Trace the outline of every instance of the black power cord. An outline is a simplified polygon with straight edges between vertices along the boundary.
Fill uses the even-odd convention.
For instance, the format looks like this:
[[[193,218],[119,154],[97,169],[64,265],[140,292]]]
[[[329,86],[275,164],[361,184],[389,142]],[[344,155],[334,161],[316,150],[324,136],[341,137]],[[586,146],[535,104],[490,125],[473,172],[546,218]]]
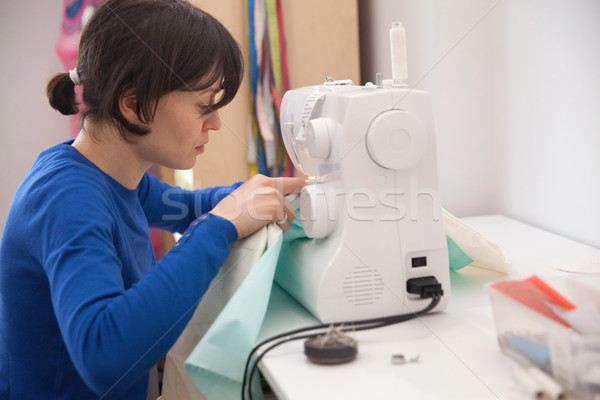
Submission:
[[[254,347],[248,356],[244,371],[242,386],[241,399],[246,400],[246,390],[250,400],[252,400],[251,383],[258,367],[258,364],[267,352],[280,345],[291,341],[316,337],[319,333],[314,333],[299,335],[306,332],[326,329],[332,326],[344,331],[359,331],[383,327],[403,322],[413,319],[434,309],[440,303],[442,293],[435,291],[427,293],[427,297],[433,298],[427,307],[419,311],[411,313],[379,318],[323,324],[292,330],[273,336],[261,342]],[[277,341],[262,352],[249,370],[250,365],[253,357],[259,348],[275,341]]]

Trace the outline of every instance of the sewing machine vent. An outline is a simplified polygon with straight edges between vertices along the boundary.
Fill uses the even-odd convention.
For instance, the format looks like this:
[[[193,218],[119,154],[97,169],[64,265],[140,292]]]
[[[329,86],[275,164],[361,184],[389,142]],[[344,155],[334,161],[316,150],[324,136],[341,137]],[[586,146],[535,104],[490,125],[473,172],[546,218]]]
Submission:
[[[358,306],[370,305],[379,300],[383,292],[384,286],[383,279],[376,269],[368,266],[357,266],[344,277],[342,289],[345,297],[348,302]]]

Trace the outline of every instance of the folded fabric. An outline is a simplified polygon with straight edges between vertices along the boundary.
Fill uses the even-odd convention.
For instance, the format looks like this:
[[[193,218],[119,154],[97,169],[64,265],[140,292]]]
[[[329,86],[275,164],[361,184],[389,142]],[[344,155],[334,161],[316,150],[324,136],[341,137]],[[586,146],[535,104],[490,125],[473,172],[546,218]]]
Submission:
[[[443,220],[448,242],[451,269],[457,270],[467,265],[471,265],[493,270],[506,274],[509,270],[511,263],[509,256],[496,244],[486,239],[479,233],[468,226],[446,210],[442,209]],[[469,259],[473,261],[469,263],[464,264]],[[463,259],[463,255],[468,258]]]
[[[271,238],[271,244],[247,275],[244,281],[185,362],[185,369],[208,400],[240,399],[242,378],[247,357],[254,346],[262,337],[261,332],[274,287],[273,281],[283,241],[293,240],[299,237],[305,237],[304,231],[296,218],[290,225],[290,229],[284,235],[275,223],[267,226],[267,236]],[[279,333],[293,328],[296,317],[290,320],[291,326],[284,321],[268,324],[270,334]],[[291,306],[287,311],[291,315],[295,314],[311,316],[310,325],[317,321],[293,299],[288,299],[287,303]],[[284,291],[276,289],[278,298],[285,297]],[[252,388],[260,387],[257,383],[253,382]],[[255,398],[260,399],[262,394],[256,393]]]
[[[278,237],[277,230],[281,231],[277,226],[265,227],[248,237],[234,242],[230,247],[230,254],[223,266],[199,304],[192,318],[177,341],[166,356],[162,390],[162,400],[173,400],[206,399],[185,370],[184,362],[208,330],[252,269],[263,255],[268,247],[269,243],[269,231],[271,231],[271,240]]]

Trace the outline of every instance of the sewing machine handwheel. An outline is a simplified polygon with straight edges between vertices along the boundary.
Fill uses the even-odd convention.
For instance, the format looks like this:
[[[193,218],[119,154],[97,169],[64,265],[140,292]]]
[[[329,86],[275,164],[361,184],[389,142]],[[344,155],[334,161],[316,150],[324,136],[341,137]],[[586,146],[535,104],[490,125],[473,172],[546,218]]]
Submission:
[[[367,147],[369,155],[376,163],[385,168],[392,169],[406,169],[415,165],[422,157],[427,147],[428,137],[425,127],[421,120],[416,116],[409,112],[401,110],[389,110],[378,115],[371,123],[368,129],[367,136]]]

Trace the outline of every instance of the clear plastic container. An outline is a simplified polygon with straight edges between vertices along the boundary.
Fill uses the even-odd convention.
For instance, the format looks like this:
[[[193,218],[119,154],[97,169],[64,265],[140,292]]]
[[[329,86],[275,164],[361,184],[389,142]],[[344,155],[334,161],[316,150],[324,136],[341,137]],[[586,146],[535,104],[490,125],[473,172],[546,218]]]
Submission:
[[[535,366],[553,377],[572,398],[584,400],[600,399],[600,334],[583,335],[531,308],[497,290],[491,284],[489,290],[499,345],[503,352],[524,366]],[[564,280],[555,280],[548,282],[554,288],[560,287],[559,293],[570,300],[578,297],[572,292],[577,287]]]

